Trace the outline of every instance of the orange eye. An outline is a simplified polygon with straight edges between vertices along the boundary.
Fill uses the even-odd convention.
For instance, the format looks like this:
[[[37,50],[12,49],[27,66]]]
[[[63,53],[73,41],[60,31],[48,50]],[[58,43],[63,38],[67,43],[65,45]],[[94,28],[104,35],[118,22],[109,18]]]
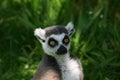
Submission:
[[[50,38],[48,41],[48,43],[50,47],[54,47],[58,45],[58,43],[54,38]]]
[[[63,40],[62,42],[66,45],[70,42],[68,41],[70,41],[68,36],[66,35]]]
[[[50,41],[50,45],[53,46],[55,45],[55,41]]]
[[[64,42],[67,43],[69,42],[69,39],[64,39]]]

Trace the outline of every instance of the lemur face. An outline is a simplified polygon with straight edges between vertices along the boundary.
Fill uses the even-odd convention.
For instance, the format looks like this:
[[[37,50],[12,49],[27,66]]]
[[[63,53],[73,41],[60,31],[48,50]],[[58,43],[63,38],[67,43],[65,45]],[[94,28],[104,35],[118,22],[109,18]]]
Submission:
[[[69,51],[70,47],[70,38],[71,36],[74,32],[73,24],[72,23],[68,23],[66,27],[60,26],[56,26],[48,27],[44,29],[39,28],[35,29],[34,34],[42,44],[43,49],[45,53],[52,56],[59,55],[63,55],[67,53]]]
[[[69,39],[68,35],[67,35],[63,33],[62,34],[58,34],[58,35],[53,34],[46,39],[45,43],[41,43],[43,44],[43,48],[46,54],[47,53],[49,55],[53,55],[51,56],[57,55],[61,55],[67,53],[68,49],[69,51],[70,45]]]

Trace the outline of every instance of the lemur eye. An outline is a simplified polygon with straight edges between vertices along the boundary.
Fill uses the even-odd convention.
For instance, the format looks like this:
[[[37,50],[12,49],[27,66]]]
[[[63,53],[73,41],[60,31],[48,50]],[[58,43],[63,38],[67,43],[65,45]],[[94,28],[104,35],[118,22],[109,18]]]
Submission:
[[[50,38],[48,42],[49,46],[54,47],[57,45],[58,45],[58,43],[55,39],[51,38]]]
[[[68,39],[64,39],[64,43],[68,43],[70,41]]]
[[[50,41],[50,45],[54,46],[55,45],[55,41]]]
[[[67,45],[69,42],[69,37],[66,35],[63,40],[63,43]]]

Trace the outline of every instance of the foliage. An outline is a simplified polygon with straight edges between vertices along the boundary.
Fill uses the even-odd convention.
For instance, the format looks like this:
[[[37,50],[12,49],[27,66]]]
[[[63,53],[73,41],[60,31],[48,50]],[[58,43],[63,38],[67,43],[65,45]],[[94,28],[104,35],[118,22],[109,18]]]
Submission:
[[[120,1],[118,0],[90,0],[92,1],[86,0],[0,0],[0,35],[1,33],[0,42],[0,80],[30,80],[33,76],[42,57],[43,53],[40,43],[37,41],[33,34],[35,28],[41,26],[42,28],[51,25],[62,25],[60,24],[66,25],[69,21],[73,21],[74,25],[75,25],[76,31],[75,35],[73,36],[71,50],[82,62],[84,69],[85,80],[119,80],[120,78],[120,48],[120,26],[119,28],[120,22],[120,4],[119,6]]]

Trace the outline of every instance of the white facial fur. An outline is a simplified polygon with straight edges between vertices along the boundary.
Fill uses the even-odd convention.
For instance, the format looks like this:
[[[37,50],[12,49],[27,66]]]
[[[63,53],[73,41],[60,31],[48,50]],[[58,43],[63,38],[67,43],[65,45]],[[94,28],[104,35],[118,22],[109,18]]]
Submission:
[[[58,48],[62,45],[67,49],[67,52],[70,48],[70,43],[67,45],[63,44],[62,41],[64,38],[66,34],[64,33],[56,35],[54,35],[54,34],[47,38],[45,42],[43,44],[42,42],[43,50],[44,50],[46,54],[53,56],[57,56],[56,51],[57,53]],[[54,38],[58,43],[58,45],[54,47],[50,47],[48,44],[49,37],[50,38]]]

